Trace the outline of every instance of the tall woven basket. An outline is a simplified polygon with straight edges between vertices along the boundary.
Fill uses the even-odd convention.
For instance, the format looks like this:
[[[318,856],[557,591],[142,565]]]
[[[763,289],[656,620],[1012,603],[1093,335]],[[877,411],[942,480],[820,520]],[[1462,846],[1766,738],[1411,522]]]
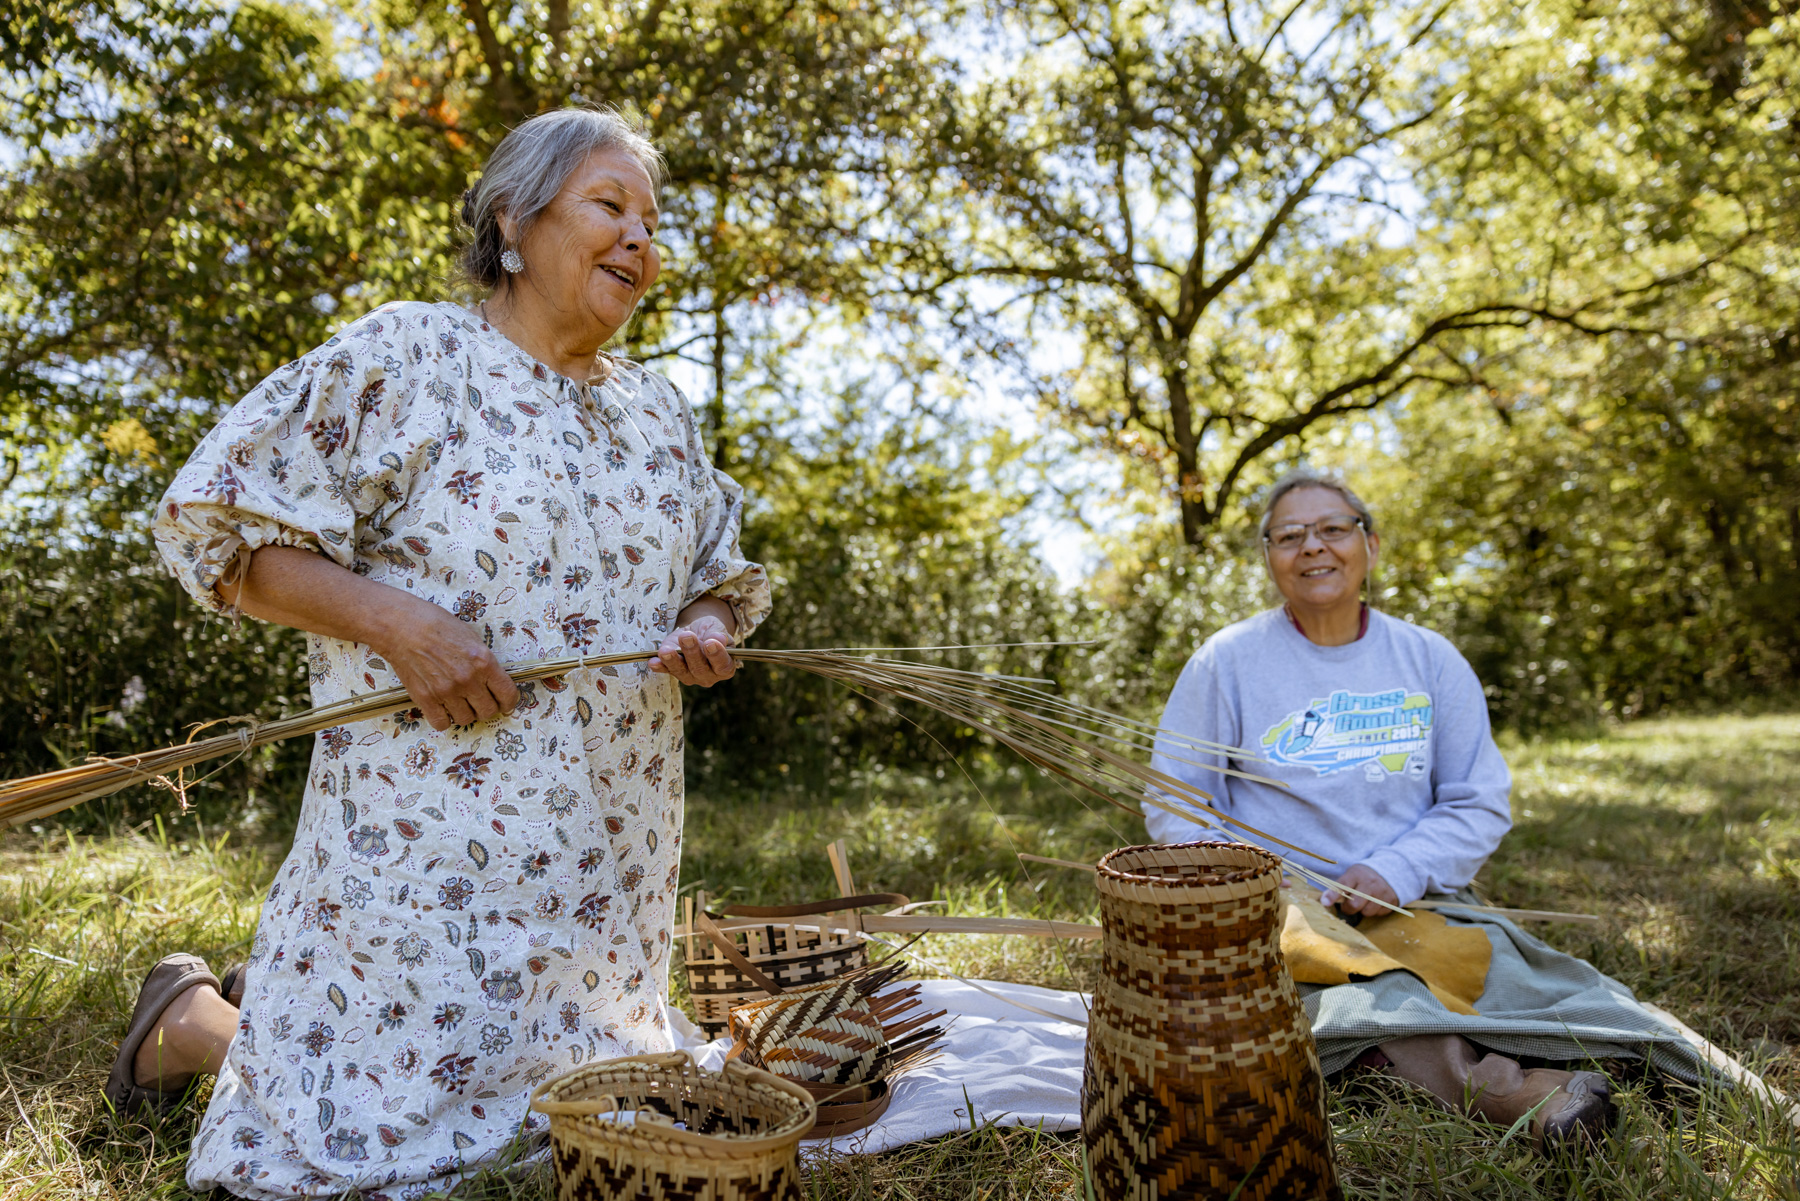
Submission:
[[[798,1141],[816,1123],[816,1105],[805,1090],[768,1072],[731,1061],[716,1077],[697,1068],[685,1052],[600,1061],[542,1085],[532,1094],[531,1109],[548,1115],[558,1201],[800,1201],[802,1194],[797,1156]]]
[[[1104,973],[1091,1013],[1083,1084],[1082,1127],[1094,1189],[1100,1201],[1171,1201],[1176,1198],[1258,1201],[1340,1198],[1329,1140],[1322,1072],[1300,999],[1279,953],[1281,861],[1258,848],[1232,842],[1121,848],[1102,859],[1095,878],[1101,897]]]

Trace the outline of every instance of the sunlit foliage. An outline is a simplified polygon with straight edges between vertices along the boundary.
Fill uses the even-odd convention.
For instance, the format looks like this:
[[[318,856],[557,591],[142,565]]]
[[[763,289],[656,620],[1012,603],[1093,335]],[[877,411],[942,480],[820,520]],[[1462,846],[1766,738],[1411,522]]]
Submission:
[[[1082,651],[1004,661],[1057,674],[1100,703],[1151,708],[1200,638],[1265,601],[1246,515],[1276,471],[1307,459],[1337,463],[1365,481],[1390,525],[1383,603],[1452,633],[1476,660],[1502,719],[1554,723],[1793,688],[1800,656],[1786,611],[1800,570],[1800,431],[1794,423],[1800,139],[1793,116],[1797,21],[1790,0],[1454,0],[1426,8],[1349,0],[1205,4],[712,0],[347,5],[29,0],[0,14],[0,444],[0,750],[10,774],[178,735],[186,722],[297,703],[305,684],[293,636],[203,620],[162,575],[144,537],[147,511],[200,433],[259,378],[382,300],[456,296],[454,210],[484,155],[513,122],[571,100],[616,102],[643,114],[671,161],[664,282],[624,338],[631,354],[694,377],[709,446],[757,498],[746,536],[781,576],[785,601],[766,638],[812,644],[1097,638]],[[752,744],[755,770],[922,753],[903,718],[791,682],[759,681],[703,701],[693,731],[720,764]],[[1118,480],[1107,556],[1085,588],[1060,592],[1028,544],[1026,508],[1057,495],[1082,507],[1095,464]],[[984,388],[1018,391],[1065,442],[996,435]],[[261,779],[276,793],[296,759],[235,765],[207,786],[224,798]],[[1050,448],[1087,456],[1080,476]]]

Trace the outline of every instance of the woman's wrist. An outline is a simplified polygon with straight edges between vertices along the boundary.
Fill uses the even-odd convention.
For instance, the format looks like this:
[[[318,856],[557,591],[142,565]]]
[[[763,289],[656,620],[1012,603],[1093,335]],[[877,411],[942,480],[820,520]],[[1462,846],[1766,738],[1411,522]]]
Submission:
[[[749,628],[749,624],[743,599],[737,596],[724,596],[718,598],[725,604],[731,615],[729,626],[735,644],[741,644]]]
[[[376,584],[385,594],[370,595],[367,604],[361,607],[359,624],[362,628],[353,640],[364,644],[383,658],[391,660],[402,653],[431,628],[445,611],[431,603],[392,586]]]
[[[733,644],[738,640],[739,624],[736,613],[731,605],[722,598],[710,594],[697,599],[682,609],[677,617],[677,628],[688,628],[703,617],[716,618]]]

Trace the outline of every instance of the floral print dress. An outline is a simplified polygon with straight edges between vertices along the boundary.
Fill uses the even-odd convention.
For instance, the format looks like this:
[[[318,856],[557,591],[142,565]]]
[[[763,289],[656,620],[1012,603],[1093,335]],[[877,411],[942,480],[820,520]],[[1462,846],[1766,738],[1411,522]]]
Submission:
[[[665,996],[683,806],[681,693],[674,679],[636,666],[585,670],[526,686],[514,714],[437,733],[411,707],[318,734],[294,845],[268,893],[250,956],[239,1029],[192,1147],[187,1183],[260,1198],[342,1193],[401,1198],[438,1191],[513,1148],[539,1124],[526,1108],[532,1086],[589,1060],[669,1049]],[[210,433],[168,489],[154,523],[160,552],[199,602],[223,610],[212,589],[261,545],[303,546],[368,577],[427,598],[474,626],[502,662],[655,648],[687,604],[708,592],[731,600],[751,629],[769,610],[767,577],[738,551],[741,491],[707,462],[686,399],[660,375],[620,362],[602,385],[579,385],[546,369],[460,305],[403,303],[380,308],[258,386]],[[399,683],[368,646],[310,636],[312,699],[319,706]]]

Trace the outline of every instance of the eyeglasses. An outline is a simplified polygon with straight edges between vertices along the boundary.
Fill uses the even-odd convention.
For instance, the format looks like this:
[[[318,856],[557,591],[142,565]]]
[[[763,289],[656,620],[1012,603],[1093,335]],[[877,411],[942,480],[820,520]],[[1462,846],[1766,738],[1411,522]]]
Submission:
[[[1309,531],[1316,532],[1321,541],[1327,543],[1337,543],[1349,537],[1364,525],[1361,518],[1351,515],[1333,515],[1311,523],[1289,524],[1271,528],[1264,536],[1265,543],[1275,549],[1288,550],[1298,549],[1306,542]]]

